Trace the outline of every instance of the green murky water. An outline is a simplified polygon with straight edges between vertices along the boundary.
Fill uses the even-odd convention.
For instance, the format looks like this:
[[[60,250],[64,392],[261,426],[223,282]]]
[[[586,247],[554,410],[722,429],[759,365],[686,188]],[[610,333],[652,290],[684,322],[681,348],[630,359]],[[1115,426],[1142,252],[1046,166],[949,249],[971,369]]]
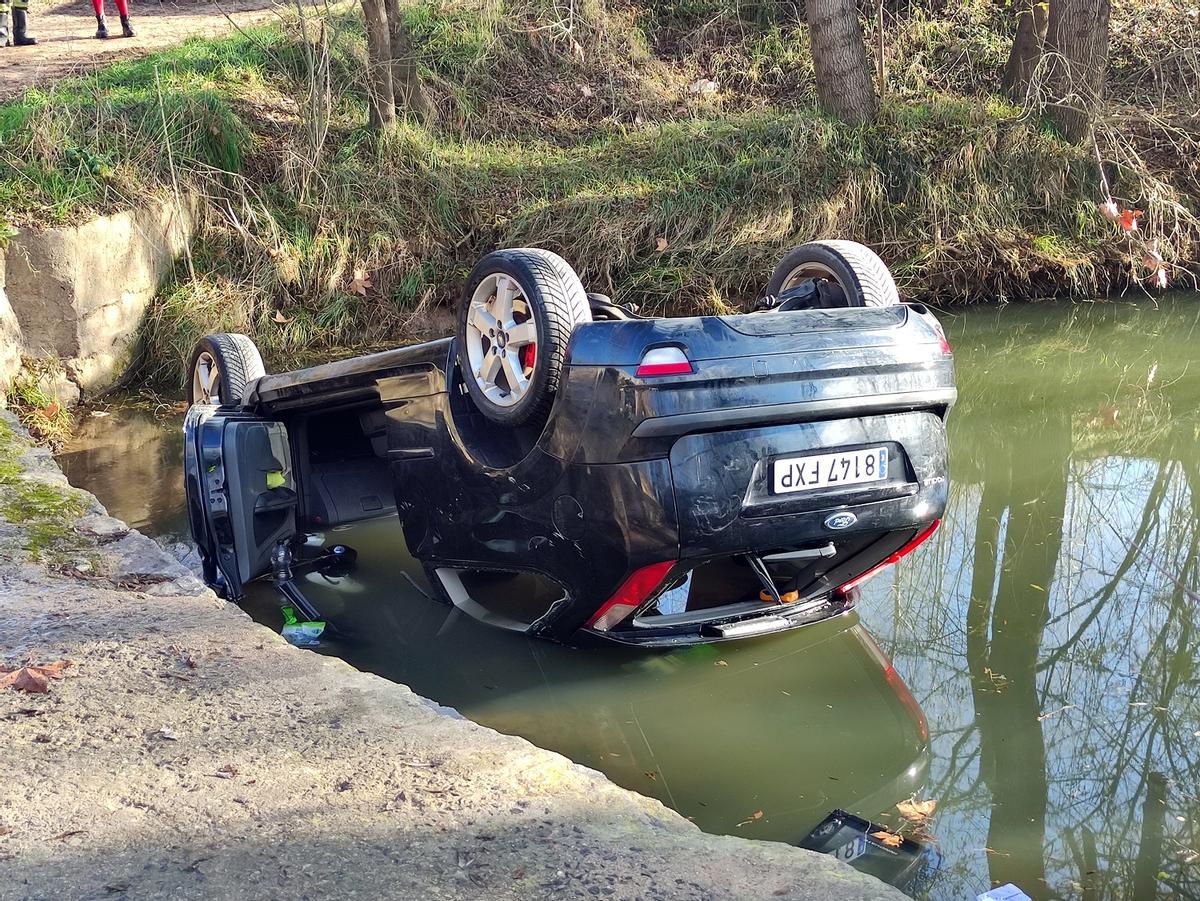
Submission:
[[[338,583],[310,576],[312,599],[359,636],[324,649],[398,681],[478,721],[553,748],[677,809],[709,831],[796,842],[836,807],[894,826],[896,803],[914,793],[940,801],[930,829],[937,841],[903,879],[909,892],[937,899],[972,898],[997,883],[1013,882],[1034,898],[1200,897],[1200,563],[1200,300],[1188,295],[1163,304],[1058,306],[980,310],[945,319],[959,366],[960,402],[950,420],[954,488],[944,525],[934,539],[896,569],[868,584],[856,616],[787,635],[672,653],[572,650],[485,628],[423,597],[419,568],[402,553],[393,524],[377,522],[339,531],[335,538],[360,550],[360,568]],[[118,412],[86,422],[80,441],[61,458],[73,481],[96,492],[112,511],[153,534],[177,537],[184,529],[176,417]],[[258,592],[247,604],[257,619],[279,625],[270,593]]]

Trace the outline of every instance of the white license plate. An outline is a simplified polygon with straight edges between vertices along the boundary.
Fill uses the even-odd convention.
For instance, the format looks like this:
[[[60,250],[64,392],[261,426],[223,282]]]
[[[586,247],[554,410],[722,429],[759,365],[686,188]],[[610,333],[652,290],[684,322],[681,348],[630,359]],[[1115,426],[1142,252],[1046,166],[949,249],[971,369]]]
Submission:
[[[830,852],[832,856],[846,864],[865,855],[867,847],[867,841],[864,835],[859,834],[850,839],[848,842]]]
[[[773,468],[773,492],[777,494],[881,481],[887,479],[888,457],[887,449],[883,447],[775,460]]]

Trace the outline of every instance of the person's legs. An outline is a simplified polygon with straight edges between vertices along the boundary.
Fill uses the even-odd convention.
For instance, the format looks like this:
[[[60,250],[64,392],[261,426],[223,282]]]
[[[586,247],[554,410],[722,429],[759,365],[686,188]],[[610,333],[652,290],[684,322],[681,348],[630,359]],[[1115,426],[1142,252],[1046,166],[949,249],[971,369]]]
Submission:
[[[10,45],[9,34],[9,24],[11,4],[11,0],[0,0],[0,47],[6,47]]]
[[[122,27],[122,32],[124,37],[132,37],[136,35],[130,24],[128,6],[128,0],[114,0],[118,10]]]
[[[12,15],[13,26],[12,41],[13,46],[29,46],[37,44],[37,40],[27,34],[27,18],[28,0],[12,0],[13,4]]]
[[[92,0],[93,7],[97,22],[97,30],[95,36],[98,39],[104,39],[108,37],[104,8],[104,0]]]

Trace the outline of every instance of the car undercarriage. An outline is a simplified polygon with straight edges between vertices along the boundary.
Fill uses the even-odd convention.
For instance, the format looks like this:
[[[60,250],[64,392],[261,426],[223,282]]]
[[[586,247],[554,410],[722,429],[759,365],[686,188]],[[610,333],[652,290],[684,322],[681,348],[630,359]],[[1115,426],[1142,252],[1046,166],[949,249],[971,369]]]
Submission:
[[[467,285],[458,335],[453,337],[277,375],[254,372],[254,357],[223,369],[237,394],[201,396],[201,363],[245,351],[237,336],[216,336],[197,353],[185,462],[192,530],[205,560],[207,581],[235,600],[248,580],[269,574],[294,593],[293,567],[348,565],[348,557],[313,550],[334,527],[375,517],[393,517],[439,598],[488,624],[570,643],[602,640],[647,647],[727,640],[780,631],[835,616],[854,604],[857,584],[918,546],[937,527],[949,489],[944,421],[955,399],[953,359],[937,319],[920,304],[830,302],[831,265],[782,288],[763,311],[727,316],[643,318],[592,294],[584,311],[560,304],[570,325],[533,314],[575,288],[549,253],[518,250]],[[838,281],[842,302],[854,292]]]

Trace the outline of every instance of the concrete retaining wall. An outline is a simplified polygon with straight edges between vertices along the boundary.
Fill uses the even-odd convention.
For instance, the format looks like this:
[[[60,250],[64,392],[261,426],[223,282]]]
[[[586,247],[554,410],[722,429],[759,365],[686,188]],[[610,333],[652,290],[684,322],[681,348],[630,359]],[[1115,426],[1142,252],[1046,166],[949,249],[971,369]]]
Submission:
[[[0,302],[0,335],[9,349],[0,352],[0,385],[10,378],[14,345],[30,357],[58,357],[70,379],[84,394],[110,385],[120,375],[146,307],[189,243],[196,214],[195,205],[158,202],[133,210],[102,217],[78,226],[40,230],[22,229],[11,239],[3,257],[3,288],[8,303]],[[15,343],[10,335],[13,316],[20,333]],[[6,324],[5,308],[12,309]]]

